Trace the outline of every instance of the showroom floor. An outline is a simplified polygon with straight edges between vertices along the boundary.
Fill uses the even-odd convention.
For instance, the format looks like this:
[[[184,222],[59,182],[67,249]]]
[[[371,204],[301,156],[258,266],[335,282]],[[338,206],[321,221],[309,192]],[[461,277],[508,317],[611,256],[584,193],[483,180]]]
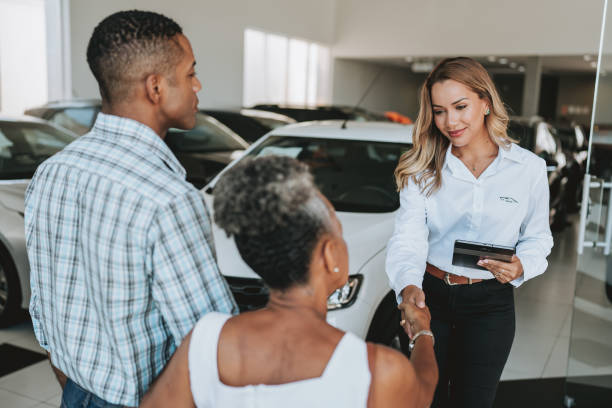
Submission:
[[[576,277],[576,269],[577,257],[576,253],[577,217],[572,216],[573,224],[561,232],[555,234],[555,246],[549,260],[550,265],[547,273],[516,290],[517,328],[514,344],[502,378],[509,385],[515,380],[556,379],[567,376],[568,352],[572,319],[572,307]],[[5,407],[19,408],[32,407],[57,407],[60,403],[60,388],[57,383],[47,361],[43,360],[4,375],[0,372],[0,406]],[[26,361],[21,366],[43,357],[38,354],[42,351],[34,338],[30,322],[25,322],[7,329],[0,330],[0,344],[16,346],[36,353],[12,348],[5,352],[15,356],[23,354],[18,360]],[[578,351],[579,359],[576,363],[581,375],[589,374],[588,360],[597,360],[596,350],[589,342],[573,345],[572,356]],[[597,374],[612,374],[612,362],[599,361]],[[579,286],[588,278],[579,276]],[[607,332],[602,334],[604,339],[609,337]],[[600,324],[598,330],[606,330]]]
[[[575,285],[577,256],[576,244],[578,217],[572,217],[575,222],[560,233],[554,234],[554,247],[548,259],[549,267],[545,274],[527,283],[515,290],[516,324],[516,333],[510,356],[502,375],[502,380],[560,377],[566,376],[573,301]]]

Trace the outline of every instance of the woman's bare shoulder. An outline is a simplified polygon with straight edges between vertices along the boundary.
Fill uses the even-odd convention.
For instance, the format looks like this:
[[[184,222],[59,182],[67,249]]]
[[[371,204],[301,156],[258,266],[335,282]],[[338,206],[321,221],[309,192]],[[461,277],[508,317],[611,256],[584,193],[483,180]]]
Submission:
[[[374,360],[376,374],[386,377],[395,377],[399,376],[402,377],[414,375],[414,369],[408,358],[403,354],[396,350],[386,346],[378,344],[368,343],[370,351],[373,346],[375,355]]]
[[[416,377],[414,368],[408,359],[401,353],[388,347],[372,343],[368,343],[368,358],[372,375],[368,401],[368,407],[407,406],[411,406],[410,402],[414,395],[414,391],[416,387]]]

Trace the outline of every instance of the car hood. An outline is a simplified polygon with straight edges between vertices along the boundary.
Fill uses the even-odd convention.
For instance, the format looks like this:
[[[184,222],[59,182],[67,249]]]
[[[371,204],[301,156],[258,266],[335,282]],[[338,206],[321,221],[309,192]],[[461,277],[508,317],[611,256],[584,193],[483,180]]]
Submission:
[[[15,212],[24,213],[24,207],[25,191],[30,180],[25,181],[21,180],[17,181],[7,180],[0,180],[0,204]]]
[[[349,257],[349,274],[359,273],[362,267],[375,255],[385,248],[393,230],[394,222],[394,213],[359,213],[337,212],[337,215],[343,226],[343,235],[348,247]],[[213,233],[219,268],[224,275],[234,277],[259,278],[243,261],[232,238],[228,238],[225,232],[213,223]],[[211,214],[213,198],[210,194],[203,193],[208,208]]]

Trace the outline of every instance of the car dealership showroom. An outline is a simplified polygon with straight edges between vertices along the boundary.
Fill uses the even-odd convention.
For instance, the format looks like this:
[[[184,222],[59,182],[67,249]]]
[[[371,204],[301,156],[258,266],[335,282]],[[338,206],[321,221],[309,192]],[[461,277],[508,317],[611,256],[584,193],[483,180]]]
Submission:
[[[0,408],[158,406],[239,407],[612,407],[612,0],[222,0],[0,0]]]

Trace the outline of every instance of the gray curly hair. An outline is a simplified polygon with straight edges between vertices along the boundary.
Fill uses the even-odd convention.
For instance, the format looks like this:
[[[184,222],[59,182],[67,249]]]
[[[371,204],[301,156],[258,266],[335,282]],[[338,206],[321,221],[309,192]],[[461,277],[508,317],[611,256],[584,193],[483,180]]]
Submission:
[[[233,235],[240,254],[244,260],[271,288],[282,290],[297,284],[304,284],[308,279],[308,273],[313,250],[321,235],[331,228],[330,212],[320,196],[309,171],[308,166],[292,158],[281,156],[267,156],[256,158],[246,158],[227,171],[219,180],[215,187],[214,216],[215,221],[229,236]]]

